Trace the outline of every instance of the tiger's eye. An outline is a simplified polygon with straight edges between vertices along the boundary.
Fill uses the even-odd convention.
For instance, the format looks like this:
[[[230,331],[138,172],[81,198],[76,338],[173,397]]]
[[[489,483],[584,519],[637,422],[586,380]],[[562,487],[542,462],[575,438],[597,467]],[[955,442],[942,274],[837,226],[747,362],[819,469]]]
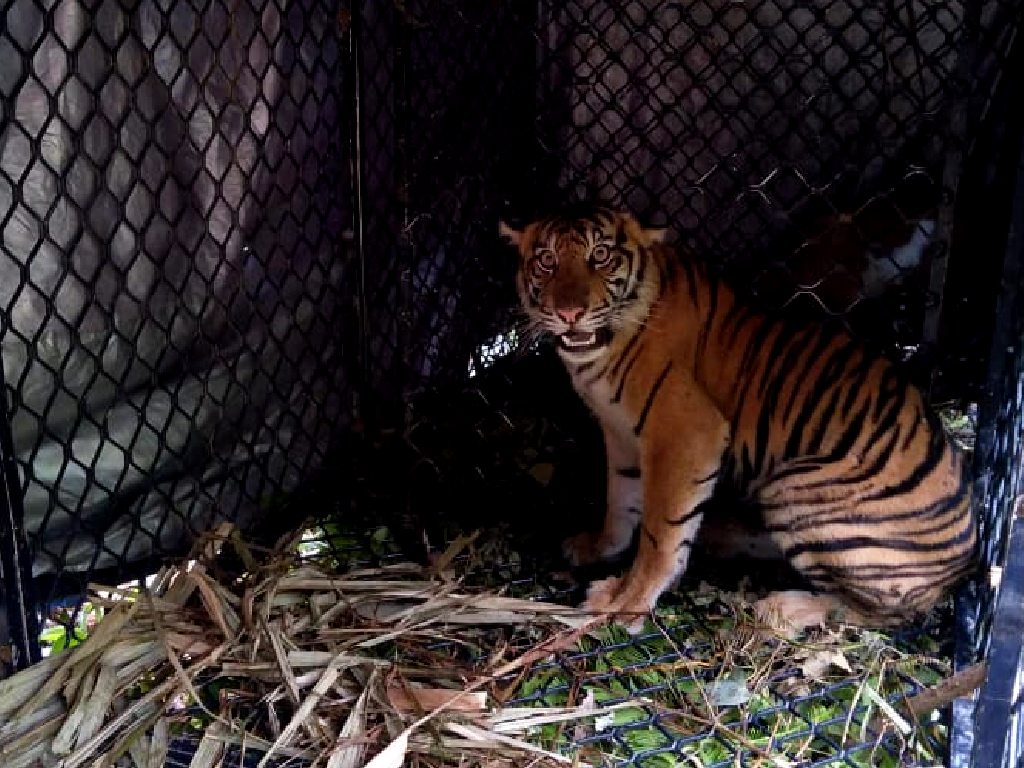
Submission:
[[[595,266],[602,266],[606,264],[610,261],[611,255],[610,251],[605,245],[598,245],[592,250],[591,257]]]
[[[538,251],[535,257],[535,266],[544,272],[549,272],[554,269],[557,260],[555,255],[551,250]]]
[[[542,278],[554,271],[555,267],[558,263],[558,257],[551,251],[538,251],[534,256],[534,261],[530,266],[530,271],[534,274],[535,278]]]

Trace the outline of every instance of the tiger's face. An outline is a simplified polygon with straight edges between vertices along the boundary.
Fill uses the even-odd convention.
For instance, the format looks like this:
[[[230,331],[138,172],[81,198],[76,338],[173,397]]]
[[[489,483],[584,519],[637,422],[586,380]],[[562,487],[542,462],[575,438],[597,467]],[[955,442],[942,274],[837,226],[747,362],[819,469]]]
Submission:
[[[632,215],[601,208],[582,216],[541,218],[518,231],[501,222],[499,232],[519,250],[517,289],[523,307],[533,326],[554,334],[561,350],[576,357],[599,350],[608,344],[616,332],[627,326],[641,323],[651,302],[653,265],[648,264],[650,247],[664,239],[664,231],[643,228]]]

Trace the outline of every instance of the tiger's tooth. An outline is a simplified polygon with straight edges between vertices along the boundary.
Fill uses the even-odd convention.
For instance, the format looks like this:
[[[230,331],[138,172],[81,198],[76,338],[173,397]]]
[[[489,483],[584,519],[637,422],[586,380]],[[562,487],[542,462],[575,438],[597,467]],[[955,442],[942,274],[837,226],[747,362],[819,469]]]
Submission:
[[[596,339],[596,332],[592,332],[580,338],[578,333],[574,339],[572,334],[567,333],[562,335],[563,342],[570,347],[576,347],[589,346],[595,343]]]

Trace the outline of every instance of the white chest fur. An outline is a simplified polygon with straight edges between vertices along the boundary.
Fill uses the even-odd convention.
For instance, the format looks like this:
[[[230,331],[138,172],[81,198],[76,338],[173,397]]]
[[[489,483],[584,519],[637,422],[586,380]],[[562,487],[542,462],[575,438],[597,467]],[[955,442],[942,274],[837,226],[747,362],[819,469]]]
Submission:
[[[638,445],[638,440],[633,431],[634,421],[620,399],[616,400],[614,387],[604,376],[595,380],[593,371],[587,371],[581,374],[571,374],[574,387],[598,419],[604,429],[613,433],[623,447],[634,447]]]

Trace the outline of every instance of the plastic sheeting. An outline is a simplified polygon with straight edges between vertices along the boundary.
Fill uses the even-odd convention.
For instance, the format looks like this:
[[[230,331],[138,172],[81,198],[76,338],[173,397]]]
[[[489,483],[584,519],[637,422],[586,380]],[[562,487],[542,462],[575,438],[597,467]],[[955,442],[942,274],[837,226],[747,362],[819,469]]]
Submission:
[[[6,27],[0,33],[0,86],[5,114],[0,131],[0,345],[12,409],[15,448],[24,471],[26,524],[34,547],[34,574],[91,570],[174,549],[187,529],[200,530],[226,517],[246,523],[277,495],[295,489],[320,462],[332,432],[348,412],[338,325],[347,304],[344,278],[345,174],[340,85],[341,38],[331,9],[308,3],[140,3],[14,0],[6,4]]]

